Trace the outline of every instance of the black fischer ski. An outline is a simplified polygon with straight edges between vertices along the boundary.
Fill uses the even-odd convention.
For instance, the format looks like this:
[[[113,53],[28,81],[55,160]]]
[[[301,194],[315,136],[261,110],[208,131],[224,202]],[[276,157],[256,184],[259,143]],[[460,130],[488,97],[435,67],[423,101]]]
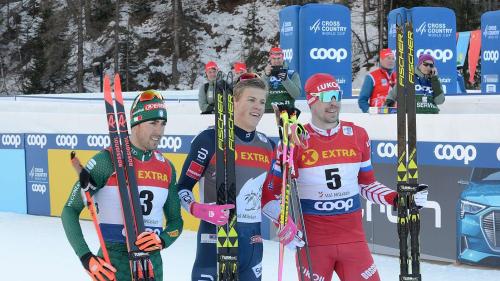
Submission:
[[[402,16],[398,14],[396,23],[397,43],[398,80],[397,89],[397,130],[398,152],[397,172],[398,200],[397,204],[398,214],[398,229],[400,253],[400,281],[421,281],[420,266],[420,248],[419,241],[420,223],[419,210],[414,201],[414,196],[418,189],[418,173],[416,137],[416,106],[414,76],[414,53],[413,26],[410,14],[404,21]]]
[[[106,75],[104,79],[104,97],[108,123],[108,127],[111,143],[113,164],[115,169],[118,183],[118,187],[124,223],[131,273],[131,277],[133,281],[154,281],[154,275],[153,267],[148,253],[140,251],[135,244],[137,237],[144,229],[142,214],[142,209],[138,197],[137,186],[130,148],[130,142],[128,137],[127,122],[124,110],[120,82],[118,75],[115,78],[115,95],[117,107],[117,111],[115,116],[115,109],[111,93],[110,78]]]
[[[217,198],[217,204],[236,204],[235,154],[234,117],[234,107],[232,91],[232,72],[229,72],[225,81],[218,81],[223,78],[221,73],[217,75],[216,87],[220,84],[224,84],[223,91],[216,90],[215,117],[216,143],[216,176]],[[239,280],[238,265],[238,236],[236,227],[237,221],[236,207],[230,210],[228,224],[217,227],[217,245],[218,281],[228,281]]]

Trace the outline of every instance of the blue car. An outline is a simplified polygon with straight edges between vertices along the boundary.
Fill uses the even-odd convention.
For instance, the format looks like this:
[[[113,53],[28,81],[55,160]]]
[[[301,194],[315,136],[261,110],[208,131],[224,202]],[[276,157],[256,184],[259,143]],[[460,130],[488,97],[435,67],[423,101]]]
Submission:
[[[461,193],[459,201],[457,205],[457,260],[462,263],[500,267],[500,169],[480,168],[475,168],[465,190]]]

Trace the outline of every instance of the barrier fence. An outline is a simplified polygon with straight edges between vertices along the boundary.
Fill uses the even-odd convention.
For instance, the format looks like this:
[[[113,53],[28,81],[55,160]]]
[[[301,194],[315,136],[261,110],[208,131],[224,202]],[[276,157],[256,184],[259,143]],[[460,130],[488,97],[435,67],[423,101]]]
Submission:
[[[5,190],[0,198],[0,211],[6,211],[48,216],[59,216],[64,205],[77,178],[69,161],[69,151],[76,150],[82,161],[86,162],[96,153],[109,145],[109,136],[101,134],[0,134],[0,156],[11,161],[0,164],[4,175],[0,179],[0,183]],[[466,252],[460,245],[462,234],[461,214],[464,210],[461,200],[466,200],[463,195],[472,188],[460,184],[468,181],[472,174],[485,169],[497,169],[500,173],[500,143],[434,142],[418,142],[418,151],[420,182],[430,184],[429,206],[421,210],[422,221],[421,244],[423,258],[450,261],[457,259],[457,253]],[[375,205],[363,200],[363,221],[369,242],[374,252],[397,255],[396,222],[396,213],[386,207]],[[394,141],[373,140],[371,144],[372,152],[372,161],[379,181],[394,188],[396,180],[396,161],[397,147]],[[179,174],[190,147],[190,143],[194,135],[164,135],[160,141],[159,150],[172,161]],[[488,197],[492,210],[500,210],[500,189],[497,185],[497,189],[482,195]],[[305,157],[335,157],[335,153],[327,150],[323,151],[308,150]],[[274,237],[273,226],[266,219],[263,224],[263,237],[270,240]],[[492,239],[500,234],[500,229],[489,236],[480,222],[477,227],[486,242],[495,243]],[[196,230],[199,222],[183,211],[186,229]],[[493,244],[490,250],[495,253],[497,245]],[[328,204],[333,208],[340,204]],[[82,216],[88,219],[88,213]],[[497,261],[492,265],[499,266]]]

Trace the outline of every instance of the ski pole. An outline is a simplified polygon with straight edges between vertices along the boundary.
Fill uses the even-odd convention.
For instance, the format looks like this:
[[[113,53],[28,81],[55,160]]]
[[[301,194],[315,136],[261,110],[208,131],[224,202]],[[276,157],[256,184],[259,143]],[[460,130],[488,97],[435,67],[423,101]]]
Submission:
[[[109,264],[111,263],[107,249],[102,234],[99,223],[99,221],[95,207],[94,202],[91,196],[89,187],[84,187],[80,186],[84,192],[86,198],[87,204],[88,209],[92,219],[94,227],[96,231],[98,237],[104,260]],[[80,161],[76,156],[76,152],[72,151],[70,155],[72,165],[78,174],[80,176],[83,169],[84,169]],[[113,273],[113,281],[115,278],[115,274]]]

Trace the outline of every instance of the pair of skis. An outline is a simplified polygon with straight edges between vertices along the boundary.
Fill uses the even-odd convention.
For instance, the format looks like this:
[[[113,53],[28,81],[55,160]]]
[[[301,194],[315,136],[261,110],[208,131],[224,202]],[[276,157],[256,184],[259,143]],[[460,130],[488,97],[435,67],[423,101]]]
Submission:
[[[111,152],[113,164],[116,174],[124,224],[126,239],[126,243],[129,255],[129,261],[131,272],[131,280],[136,281],[155,281],[153,266],[148,253],[140,250],[135,244],[138,235],[145,230],[139,194],[128,132],[127,120],[124,109],[124,105],[121,87],[120,77],[117,73],[114,78],[114,92],[116,107],[116,112],[113,100],[109,76],[104,76],[104,96],[108,127],[111,144]],[[105,261],[111,264],[100,229],[93,201],[88,190],[84,190],[86,196],[87,202],[99,239]],[[73,151],[71,157],[75,168],[81,167]]]
[[[307,133],[303,125],[297,121],[301,111],[295,108],[290,108],[284,105],[273,105],[274,110],[278,126],[280,139],[283,150],[281,156],[282,181],[280,207],[281,212],[278,221],[279,227],[285,226],[291,212],[295,222],[298,222],[299,227],[302,232],[302,239],[306,242],[303,248],[298,249],[297,258],[300,270],[300,280],[303,281],[305,276],[309,276],[309,280],[313,280],[313,273],[304,221],[302,210],[295,179],[293,176],[295,171],[293,159],[296,145],[307,148]],[[284,243],[280,243],[279,253],[278,274],[278,280],[281,281],[283,276]],[[304,268],[300,252],[306,250],[306,255],[308,267]]]
[[[419,240],[420,224],[419,210],[414,201],[414,196],[418,189],[418,173],[416,137],[416,107],[414,73],[414,47],[413,26],[411,15],[407,14],[407,18],[403,20],[403,16],[400,13],[397,17],[396,26],[397,42],[396,55],[398,72],[397,91],[397,134],[398,150],[397,173],[397,189],[398,195],[397,210],[398,214],[397,227],[399,239],[400,255],[400,281],[421,281],[420,266],[420,244]]]
[[[222,72],[218,72],[216,82],[214,89],[215,104],[216,162],[216,182],[217,204],[234,204],[236,207],[236,189],[235,166],[235,145],[234,122],[234,104],[232,90],[231,86],[233,78],[232,72],[229,72],[224,81]],[[228,223],[221,226],[217,226],[217,245],[218,281],[239,281],[237,217],[236,208],[230,210]]]

